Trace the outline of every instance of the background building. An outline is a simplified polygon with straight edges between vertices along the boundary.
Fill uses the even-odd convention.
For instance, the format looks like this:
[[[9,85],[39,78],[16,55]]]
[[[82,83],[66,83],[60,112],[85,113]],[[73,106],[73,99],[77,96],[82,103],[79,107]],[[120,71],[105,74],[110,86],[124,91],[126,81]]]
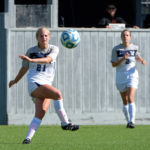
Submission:
[[[80,124],[119,124],[125,122],[122,114],[121,105],[122,104],[120,96],[115,86],[115,71],[112,67],[110,61],[112,47],[120,42],[120,34],[121,30],[116,30],[100,29],[95,27],[98,19],[102,16],[105,9],[106,0],[100,5],[97,0],[92,1],[66,0],[5,0],[1,0],[0,3],[0,52],[0,103],[0,124],[29,124],[30,121],[34,114],[34,106],[28,94],[26,76],[17,84],[12,88],[8,88],[9,81],[15,77],[21,65],[21,61],[17,58],[19,54],[24,54],[28,48],[36,44],[35,35],[37,28],[44,25],[50,28],[51,32],[51,43],[60,47],[60,52],[57,63],[57,70],[54,85],[60,89],[64,97],[64,104],[67,112],[73,122],[77,122]],[[140,74],[140,82],[138,92],[136,96],[137,114],[137,123],[142,124],[150,124],[150,100],[150,83],[150,59],[150,54],[149,50],[150,46],[150,29],[131,29],[132,35],[132,41],[140,47],[142,57],[146,59],[147,65],[144,67],[140,65],[137,66]],[[142,26],[142,20],[149,11],[149,5],[148,1],[132,0],[134,1],[126,0],[116,1],[120,13],[128,21]],[[60,38],[61,32],[65,29],[61,26],[77,28],[81,37],[81,42],[79,46],[72,50],[67,50],[61,45]],[[56,115],[52,104],[49,111],[43,121],[43,124],[58,124],[59,120]]]
[[[103,0],[99,5],[99,0],[89,1],[91,0],[82,0],[84,1],[76,0],[11,0],[13,1],[5,0],[1,0],[0,3],[0,12],[1,24],[3,23],[1,19],[4,19],[5,27],[18,27],[16,28],[25,27],[37,27],[43,25],[50,27],[63,27],[61,26],[70,27],[96,27],[97,24],[100,18],[104,16],[106,5],[110,2],[111,2],[115,3],[118,9],[118,13],[130,24],[135,24],[141,27],[143,27],[143,21],[148,13],[149,15],[150,13],[150,0]]]

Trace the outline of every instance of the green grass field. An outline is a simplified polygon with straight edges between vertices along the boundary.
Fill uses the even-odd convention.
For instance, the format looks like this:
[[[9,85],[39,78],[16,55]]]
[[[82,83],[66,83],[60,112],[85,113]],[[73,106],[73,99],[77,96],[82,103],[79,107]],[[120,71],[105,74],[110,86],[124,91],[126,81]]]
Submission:
[[[37,132],[32,140],[32,143],[28,145],[23,145],[22,142],[27,132],[28,128],[28,126],[0,126],[0,150],[149,150],[150,148],[150,126],[148,125],[137,125],[135,129],[129,129],[125,128],[125,125],[101,125],[97,126],[81,126],[79,131],[73,131],[75,132],[68,131],[64,131],[59,127],[61,126],[41,126]]]

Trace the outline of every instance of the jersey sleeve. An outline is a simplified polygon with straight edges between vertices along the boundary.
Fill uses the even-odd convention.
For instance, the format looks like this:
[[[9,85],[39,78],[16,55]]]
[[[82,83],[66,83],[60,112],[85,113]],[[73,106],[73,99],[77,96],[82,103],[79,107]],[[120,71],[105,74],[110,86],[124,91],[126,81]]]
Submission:
[[[114,48],[112,49],[111,62],[116,62],[117,60],[117,56],[116,49]]]
[[[22,62],[22,66],[25,67],[29,67],[29,62],[28,62],[24,60]],[[25,55],[29,57],[30,57],[30,49],[28,49]]]
[[[55,61],[57,57],[59,52],[59,48],[57,46],[53,46],[50,54],[49,55],[53,60],[54,61]]]
[[[139,58],[140,57],[140,53],[138,49],[139,49],[137,45],[136,47],[136,51],[137,49],[135,56],[135,58]]]

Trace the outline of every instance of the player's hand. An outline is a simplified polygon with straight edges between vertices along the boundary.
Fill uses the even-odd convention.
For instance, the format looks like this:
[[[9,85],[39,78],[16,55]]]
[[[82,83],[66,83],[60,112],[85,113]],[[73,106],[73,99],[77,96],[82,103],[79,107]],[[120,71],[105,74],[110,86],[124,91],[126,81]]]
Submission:
[[[144,65],[146,65],[146,61],[144,60],[143,59],[141,63]]]
[[[23,55],[19,55],[19,59],[20,57],[21,59],[26,61],[31,62],[32,59],[27,56]]]
[[[111,29],[111,26],[107,25],[104,27],[107,28]]]
[[[131,55],[128,53],[129,52],[125,53],[124,58],[127,59],[129,59],[127,58]]]
[[[9,83],[9,89],[11,87],[16,83],[15,80],[11,80]]]
[[[133,28],[135,29],[139,29],[141,27],[134,25]]]

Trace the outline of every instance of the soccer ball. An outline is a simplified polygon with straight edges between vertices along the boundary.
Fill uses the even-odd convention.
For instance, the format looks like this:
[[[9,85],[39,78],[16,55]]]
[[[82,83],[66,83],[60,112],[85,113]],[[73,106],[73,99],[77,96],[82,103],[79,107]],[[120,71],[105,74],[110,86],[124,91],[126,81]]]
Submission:
[[[64,47],[71,49],[77,47],[77,46],[80,42],[80,36],[78,32],[74,29],[67,29],[63,31],[61,35],[61,42]]]

